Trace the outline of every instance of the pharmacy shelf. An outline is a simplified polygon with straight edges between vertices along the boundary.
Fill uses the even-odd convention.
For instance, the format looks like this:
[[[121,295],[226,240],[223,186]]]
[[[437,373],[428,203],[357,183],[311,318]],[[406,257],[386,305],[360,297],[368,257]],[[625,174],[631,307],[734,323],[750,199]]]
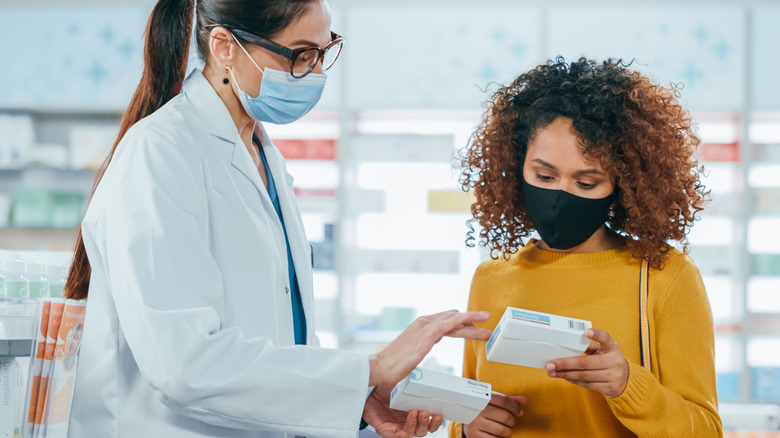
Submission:
[[[0,341],[23,340],[32,340],[35,336],[36,317],[32,317],[18,316],[20,317],[6,316],[0,316]]]
[[[0,228],[0,239],[3,243],[3,248],[11,250],[72,250],[74,246],[77,234],[77,229],[22,228]]]
[[[780,314],[774,313],[748,313],[743,323],[743,331],[751,335],[768,336],[780,336]]]
[[[48,172],[61,173],[71,175],[88,177],[93,178],[97,170],[95,169],[75,169],[46,166],[40,166],[31,165],[17,168],[0,168],[0,174],[16,174],[26,172]]]

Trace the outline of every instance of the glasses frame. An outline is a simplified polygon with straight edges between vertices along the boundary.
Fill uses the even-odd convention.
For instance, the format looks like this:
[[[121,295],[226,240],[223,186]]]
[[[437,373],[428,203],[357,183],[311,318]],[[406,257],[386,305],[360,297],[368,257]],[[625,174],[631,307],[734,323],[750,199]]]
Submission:
[[[215,27],[219,26],[225,28],[236,36],[248,42],[259,46],[271,51],[288,59],[290,66],[289,72],[293,78],[299,79],[304,77],[313,71],[315,65],[322,60],[329,49],[337,45],[341,45],[338,52],[330,65],[322,67],[324,72],[334,65],[339,56],[343,46],[344,38],[331,30],[331,40],[326,46],[322,47],[313,46],[293,49],[289,48],[257,35],[229,26],[219,24],[207,25],[207,27]],[[303,53],[312,50],[317,50],[318,56],[314,63],[310,65],[307,71],[301,74],[297,74],[293,71],[296,58]]]

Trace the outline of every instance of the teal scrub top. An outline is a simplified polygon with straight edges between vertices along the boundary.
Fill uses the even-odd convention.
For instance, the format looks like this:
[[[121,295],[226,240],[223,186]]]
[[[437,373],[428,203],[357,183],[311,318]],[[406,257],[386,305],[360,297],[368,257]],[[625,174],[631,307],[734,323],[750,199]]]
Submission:
[[[259,139],[255,135],[254,140],[259,146],[258,148],[266,171],[268,184],[268,193],[283,228],[287,250],[289,281],[291,289],[291,297],[293,314],[294,332],[295,344],[306,344],[307,330],[304,311],[303,309],[300,291],[291,253],[285,225],[280,206],[277,192],[273,177],[269,168],[266,157]]]

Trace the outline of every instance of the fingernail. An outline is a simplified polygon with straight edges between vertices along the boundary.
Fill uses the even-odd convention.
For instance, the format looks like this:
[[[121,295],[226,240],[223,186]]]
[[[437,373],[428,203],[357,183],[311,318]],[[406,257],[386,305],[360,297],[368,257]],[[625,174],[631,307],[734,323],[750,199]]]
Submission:
[[[554,363],[547,363],[546,365],[546,369],[549,371],[554,371],[555,369],[556,368]]]
[[[591,329],[587,329],[585,333],[587,337],[592,337],[594,335],[594,331]]]
[[[485,318],[489,318],[490,314],[488,311],[480,311],[479,314],[480,317]]]

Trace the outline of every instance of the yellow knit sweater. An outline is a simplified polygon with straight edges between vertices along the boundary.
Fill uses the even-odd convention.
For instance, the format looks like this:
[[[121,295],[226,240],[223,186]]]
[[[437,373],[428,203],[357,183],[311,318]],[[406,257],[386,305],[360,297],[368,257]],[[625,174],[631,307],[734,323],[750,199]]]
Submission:
[[[507,306],[516,307],[592,321],[594,328],[605,330],[617,341],[629,365],[629,379],[624,393],[611,399],[597,392],[549,376],[542,370],[487,361],[484,341],[465,341],[464,377],[492,383],[494,391],[510,395],[526,395],[528,401],[514,428],[513,437],[648,437],[701,438],[722,436],[715,385],[713,325],[710,307],[698,270],[688,256],[678,251],[672,252],[662,270],[649,270],[649,318],[652,373],[640,365],[639,275],[640,263],[625,247],[597,253],[569,254],[540,250],[532,241],[509,260],[492,260],[481,264],[474,275],[468,309],[491,311],[490,320],[477,326],[494,329]],[[461,438],[462,424],[450,424],[450,437]]]

